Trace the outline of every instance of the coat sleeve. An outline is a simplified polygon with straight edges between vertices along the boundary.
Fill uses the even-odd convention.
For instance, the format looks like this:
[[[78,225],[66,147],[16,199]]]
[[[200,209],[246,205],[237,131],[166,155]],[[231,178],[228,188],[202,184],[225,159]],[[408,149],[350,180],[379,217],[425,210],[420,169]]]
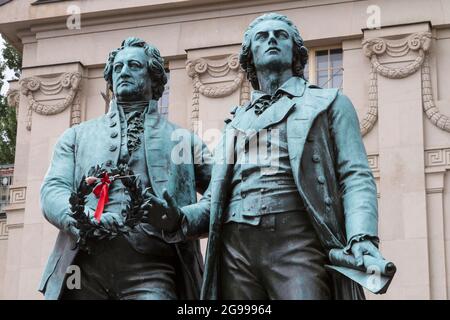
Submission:
[[[361,136],[359,123],[356,112],[350,100],[344,94],[339,94],[332,104],[329,110],[329,116],[330,132],[332,139],[335,156],[335,165],[337,176],[345,217],[346,236],[349,241],[358,236],[372,237],[377,238],[378,232],[377,194],[375,181],[371,170],[368,163],[366,152]]]
[[[207,189],[211,178],[211,171],[213,162],[212,155],[205,143],[196,135],[193,135],[193,148],[192,152],[194,161],[194,168],[196,184],[196,191],[203,195]]]
[[[224,165],[224,152],[223,152],[225,144],[224,145],[228,123],[226,120],[226,124],[221,138],[215,149],[213,157],[209,154],[209,160],[212,164],[211,174],[211,178],[208,187],[203,196],[198,203],[183,207],[182,210],[185,216],[182,225],[184,235],[188,238],[199,238],[207,236],[209,230],[210,220],[211,198],[212,186],[214,181],[214,177],[218,175],[214,173],[221,170],[218,169]]]
[[[183,234],[186,239],[196,239],[206,237],[209,229],[210,199],[211,195],[209,186],[211,178],[211,172],[213,164],[213,158],[211,153],[205,144],[198,136],[194,135],[194,148],[193,153],[196,184],[197,193],[198,192],[203,195],[199,202],[180,208],[184,215],[182,226],[182,230]]]
[[[68,128],[63,134],[56,143],[50,165],[40,190],[40,199],[41,209],[46,219],[59,229],[63,229],[63,220],[69,211],[69,200],[71,193],[75,190],[74,181],[75,159],[75,128]]]
[[[184,216],[182,224],[182,230],[183,234],[186,239],[197,239],[206,237],[208,235],[210,219],[211,195],[209,187],[199,202],[181,208],[182,213],[183,211]]]

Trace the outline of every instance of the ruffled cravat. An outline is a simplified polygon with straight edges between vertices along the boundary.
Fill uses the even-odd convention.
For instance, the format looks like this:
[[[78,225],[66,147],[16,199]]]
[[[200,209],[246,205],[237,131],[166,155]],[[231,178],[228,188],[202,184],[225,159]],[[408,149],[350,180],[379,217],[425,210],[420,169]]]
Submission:
[[[141,137],[144,130],[144,116],[145,112],[149,105],[149,101],[137,101],[135,102],[118,102],[117,104],[123,109],[125,116],[127,120],[127,144],[128,152],[130,155],[140,147],[141,143]]]
[[[266,109],[276,102],[283,96],[283,92],[279,91],[273,95],[264,95],[259,98],[255,101],[254,105],[255,111],[254,109],[255,114],[259,115],[263,113]]]

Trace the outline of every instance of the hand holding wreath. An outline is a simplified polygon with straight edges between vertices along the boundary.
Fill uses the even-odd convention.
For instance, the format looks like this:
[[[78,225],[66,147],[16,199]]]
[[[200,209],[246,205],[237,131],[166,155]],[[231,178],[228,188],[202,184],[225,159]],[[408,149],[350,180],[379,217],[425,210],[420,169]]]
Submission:
[[[80,249],[91,252],[93,240],[113,239],[121,234],[126,234],[132,230],[136,225],[140,223],[144,215],[144,211],[141,207],[143,203],[143,194],[140,180],[126,164],[120,164],[116,167],[112,168],[97,165],[89,170],[88,175],[83,177],[76,192],[73,192],[69,200],[71,212],[67,220],[67,230],[77,237],[77,244]],[[107,205],[109,198],[109,185],[119,178],[130,194],[130,201],[122,212],[103,212],[104,207]],[[97,208],[93,214],[90,209],[85,207],[86,203],[86,197],[92,192],[99,198]]]

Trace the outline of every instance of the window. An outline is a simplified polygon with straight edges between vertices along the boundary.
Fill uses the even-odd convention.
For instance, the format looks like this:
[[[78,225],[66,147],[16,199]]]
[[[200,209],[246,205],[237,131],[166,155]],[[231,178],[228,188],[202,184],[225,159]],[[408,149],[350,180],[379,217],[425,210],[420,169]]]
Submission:
[[[319,86],[323,88],[337,88],[342,89],[343,85],[343,54],[341,48],[318,48],[318,49],[309,49],[309,60],[305,68],[305,78],[311,83]]]
[[[12,182],[12,176],[8,175],[0,175],[0,213],[3,213],[4,211],[5,206],[8,205],[9,201],[9,188]]]

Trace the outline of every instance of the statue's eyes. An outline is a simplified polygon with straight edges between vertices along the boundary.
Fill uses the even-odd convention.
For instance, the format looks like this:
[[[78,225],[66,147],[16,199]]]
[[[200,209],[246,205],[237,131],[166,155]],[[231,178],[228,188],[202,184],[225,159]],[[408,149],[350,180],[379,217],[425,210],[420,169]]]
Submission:
[[[139,62],[133,61],[132,60],[129,64],[129,66],[130,70],[131,70],[135,71],[140,69],[142,66]]]
[[[255,36],[255,40],[259,41],[264,40],[268,37],[268,33],[266,32],[258,32]]]
[[[122,71],[123,65],[124,64],[115,64],[113,67],[113,71],[116,73],[118,73]]]
[[[287,39],[289,38],[289,34],[285,31],[279,31],[277,36],[279,37],[277,38],[283,39]]]

